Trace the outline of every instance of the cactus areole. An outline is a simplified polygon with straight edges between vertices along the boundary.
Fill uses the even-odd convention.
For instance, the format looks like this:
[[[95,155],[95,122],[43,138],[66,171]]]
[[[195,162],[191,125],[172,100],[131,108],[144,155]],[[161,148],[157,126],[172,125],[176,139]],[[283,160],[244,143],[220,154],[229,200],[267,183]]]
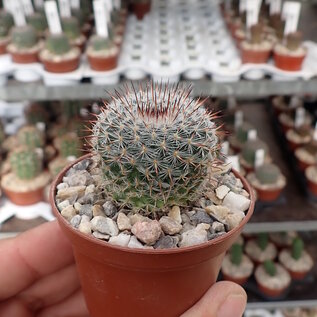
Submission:
[[[177,85],[170,89],[165,85],[156,85],[152,83],[137,89],[133,86],[126,86],[125,94],[117,93],[113,96],[111,102],[106,103],[93,128],[93,134],[92,145],[95,152],[100,156],[102,164],[105,190],[113,199],[119,203],[128,205],[134,209],[145,209],[151,211],[178,204],[179,205],[194,201],[201,195],[211,167],[216,164],[219,150],[219,139],[217,135],[217,127],[214,121],[215,116],[209,113],[202,107],[203,101],[190,98],[191,89]]]

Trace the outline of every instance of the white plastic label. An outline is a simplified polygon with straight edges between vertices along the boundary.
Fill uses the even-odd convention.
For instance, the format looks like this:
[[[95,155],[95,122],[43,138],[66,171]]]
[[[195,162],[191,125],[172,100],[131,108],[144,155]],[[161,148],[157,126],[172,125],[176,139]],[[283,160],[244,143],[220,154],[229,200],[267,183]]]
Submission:
[[[240,111],[236,111],[235,113],[234,120],[234,126],[236,129],[242,125],[243,121],[243,113],[240,109]]]
[[[283,6],[282,17],[285,21],[285,24],[284,35],[286,35],[290,33],[296,32],[297,30],[299,19],[300,12],[301,8],[301,4],[300,2],[296,2],[286,1]]]
[[[76,9],[80,9],[80,0],[70,0],[71,2],[71,8]]]
[[[95,19],[96,29],[97,34],[102,37],[108,37],[108,28],[106,16],[106,9],[103,0],[94,0],[93,3],[93,7]]]
[[[13,15],[14,21],[16,26],[22,26],[26,25],[26,21],[24,13],[24,11],[18,0],[11,0],[11,12]]]
[[[262,0],[248,0],[246,1],[247,21],[246,20],[248,29],[249,28],[253,25],[258,23],[259,14],[261,3]]]
[[[60,34],[62,33],[62,29],[60,19],[58,13],[57,5],[55,1],[46,1],[45,4],[45,13],[47,18],[49,29],[51,34]]]
[[[240,168],[239,157],[236,155],[232,156],[228,156],[226,160],[226,163],[230,164],[231,168],[235,169],[236,171],[240,172]]]
[[[5,11],[10,12],[12,12],[11,5],[12,0],[11,1],[9,0],[3,0],[3,6],[5,10]]]
[[[30,15],[34,13],[34,10],[31,0],[20,0],[22,4],[24,12],[26,16]]]
[[[114,0],[114,6],[118,11],[121,7],[121,0]]]
[[[315,124],[313,136],[313,140],[316,141],[317,141],[317,121]]]
[[[264,164],[265,154],[265,153],[264,149],[258,149],[255,154],[255,168],[262,166]]]
[[[113,9],[113,4],[112,0],[104,0],[106,3],[107,7],[110,12],[110,14]]]
[[[42,0],[34,0],[35,7],[38,8],[43,8],[44,6],[44,1]]]
[[[246,9],[246,0],[240,0],[239,3],[239,12],[241,13],[245,11]]]
[[[281,12],[282,2],[282,0],[270,0],[270,15],[277,14]]]
[[[59,2],[59,8],[61,17],[66,17],[66,18],[71,16],[71,9],[70,5],[69,0],[58,0]]]
[[[295,120],[294,124],[296,128],[297,128],[303,125],[305,120],[305,109],[303,108],[298,108],[296,111],[295,116]]]
[[[39,131],[44,132],[45,132],[46,126],[47,125],[43,122],[37,122],[36,125],[36,127]]]
[[[111,11],[112,3],[110,6],[110,1],[108,0],[102,0],[105,8],[105,11],[107,23],[111,21]]]
[[[248,131],[247,140],[249,141],[258,139],[257,138],[257,131],[255,129],[251,129],[253,130]]]
[[[226,156],[228,155],[229,151],[229,143],[228,141],[224,141],[221,145],[221,153]]]

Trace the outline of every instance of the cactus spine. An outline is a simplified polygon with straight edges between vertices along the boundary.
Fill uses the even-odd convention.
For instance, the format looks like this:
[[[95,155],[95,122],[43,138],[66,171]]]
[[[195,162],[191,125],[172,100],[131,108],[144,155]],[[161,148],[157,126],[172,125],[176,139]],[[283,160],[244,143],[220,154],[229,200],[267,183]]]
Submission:
[[[21,49],[25,49],[34,47],[36,45],[38,40],[36,31],[32,26],[28,25],[24,26],[18,27],[13,27],[11,34],[12,42],[17,48]]]
[[[269,240],[268,240],[269,238],[267,233],[260,233],[257,237],[257,243],[261,250],[263,251],[267,248]]]
[[[19,144],[26,147],[31,149],[38,148],[42,148],[44,145],[44,137],[41,131],[39,130],[34,126],[29,125],[29,126],[22,127],[18,132],[17,136]]]
[[[97,120],[93,128],[92,146],[95,152],[99,154],[102,163],[104,178],[104,186],[109,195],[119,203],[127,204],[134,209],[156,210],[176,204],[181,205],[189,201],[195,201],[199,196],[209,171],[209,167],[214,164],[219,152],[219,140],[217,134],[217,128],[214,121],[215,117],[207,112],[202,106],[204,101],[189,98],[191,89],[177,85],[171,88],[164,84],[158,85],[153,83],[137,89],[133,86],[126,86],[125,94],[117,93],[97,117]]]
[[[242,245],[234,243],[232,247],[230,253],[231,262],[235,265],[238,266],[241,264],[242,260],[243,253],[242,246]]]
[[[272,164],[264,164],[256,169],[255,174],[256,177],[258,181],[262,184],[274,184],[277,182],[278,178],[281,173],[279,169],[276,165]]]
[[[276,275],[276,266],[273,261],[269,260],[268,260],[264,262],[264,268],[267,274],[273,277],[274,276]]]
[[[68,39],[66,35],[64,34],[58,34],[56,35],[52,35],[48,36],[46,43],[46,48],[53,54],[58,55],[62,55],[68,53],[71,49],[71,47]]]
[[[295,237],[292,244],[292,256],[295,260],[299,260],[301,258],[304,248],[304,244],[302,239],[298,237]]]

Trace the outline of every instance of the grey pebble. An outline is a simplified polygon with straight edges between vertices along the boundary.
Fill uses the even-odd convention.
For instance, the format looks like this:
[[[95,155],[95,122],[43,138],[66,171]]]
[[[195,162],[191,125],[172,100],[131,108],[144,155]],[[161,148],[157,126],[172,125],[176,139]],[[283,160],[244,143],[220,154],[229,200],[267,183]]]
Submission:
[[[84,215],[88,216],[90,220],[91,218],[92,220],[93,213],[92,209],[92,205],[88,204],[84,204],[86,205],[82,205],[79,211],[79,213],[81,216]]]
[[[74,165],[73,164],[73,169],[78,171],[79,170],[86,170],[92,162],[90,159],[84,159],[86,160],[81,160],[81,161]]]
[[[71,227],[78,228],[79,224],[80,224],[81,220],[82,217],[80,215],[76,215],[71,219],[70,224],[73,226]]]
[[[190,219],[191,223],[196,226],[198,224],[203,223],[212,224],[213,220],[212,219],[205,211],[201,210],[200,210],[190,217]]]
[[[57,205],[57,206],[59,210],[60,211],[61,211],[65,208],[69,206],[70,204],[69,200],[65,200],[61,202]]]
[[[156,243],[155,242],[154,249],[164,249],[177,248],[177,245],[179,241],[179,238],[175,236],[165,235],[166,236],[162,236]]]
[[[96,217],[94,217],[91,221],[93,231],[98,231],[98,232],[112,236],[114,236],[118,235],[119,231],[119,230],[116,223],[111,219],[106,217],[98,216]]]
[[[105,240],[109,240],[110,236],[110,235],[103,234],[96,231],[94,233],[93,231],[93,236],[98,239]]]
[[[90,194],[86,194],[80,198],[79,198],[77,202],[81,204],[94,204],[95,199],[96,201],[94,193],[88,193]]]
[[[104,213],[105,211],[106,216],[111,217],[113,217],[116,212],[117,212],[117,208],[116,207],[112,201],[106,201],[103,205]]]

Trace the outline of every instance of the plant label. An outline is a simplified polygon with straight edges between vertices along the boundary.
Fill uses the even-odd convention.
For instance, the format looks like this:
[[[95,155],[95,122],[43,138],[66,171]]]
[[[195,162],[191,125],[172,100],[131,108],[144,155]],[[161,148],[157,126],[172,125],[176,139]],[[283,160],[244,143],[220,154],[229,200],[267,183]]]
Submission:
[[[95,19],[96,29],[97,35],[107,38],[108,36],[108,28],[106,14],[106,9],[103,0],[94,0],[93,3],[93,7]]]
[[[34,10],[31,0],[24,0],[20,1],[22,2],[23,9],[26,16],[30,15],[34,13]]]
[[[121,7],[121,0],[114,0],[114,6],[118,11]]]
[[[228,163],[231,167],[232,168],[236,170],[238,172],[240,172],[240,168],[239,157],[236,155],[232,156],[228,156],[226,159],[226,163]]]
[[[51,34],[60,34],[62,33],[62,29],[60,19],[58,13],[57,5],[55,1],[45,1],[45,12],[48,23],[49,29]]]
[[[228,109],[230,109],[231,110],[236,108],[237,107],[237,103],[235,98],[233,96],[229,96],[231,97],[228,97],[227,102]]]
[[[264,149],[258,149],[255,154],[255,168],[262,166],[264,163],[265,157],[265,153]]]
[[[317,141],[317,121],[315,124],[313,135],[313,140],[316,141]]]
[[[69,0],[58,0],[59,2],[59,9],[61,17],[65,17],[66,18],[71,16],[71,9],[70,5]]]
[[[242,13],[246,10],[246,0],[240,0],[239,3],[239,12]]]
[[[105,11],[107,23],[110,23],[111,19],[111,11],[110,7],[111,9],[110,1],[112,0],[108,1],[110,0],[102,0],[103,2],[104,8],[105,6]]]
[[[234,121],[234,125],[235,129],[236,129],[242,125],[243,121],[243,112],[240,110],[235,112]]]
[[[11,5],[12,0],[11,1],[9,0],[4,0],[2,1],[3,3],[3,9],[4,7],[5,11],[10,12],[12,12]]]
[[[70,1],[71,8],[76,9],[80,9],[80,0],[70,0],[71,2]]]
[[[247,137],[248,141],[255,140],[257,139],[257,131],[255,129],[251,129],[253,130],[248,131],[248,133]]]
[[[44,1],[42,0],[34,0],[34,4],[36,8],[43,8],[44,6]]]
[[[46,124],[43,122],[37,122],[36,125],[36,127],[39,131],[44,132],[46,128]]]
[[[224,141],[221,145],[221,153],[226,156],[228,155],[229,151],[229,143],[228,141]]]
[[[296,111],[295,116],[295,120],[294,124],[296,128],[297,128],[303,125],[304,124],[305,116],[305,109],[303,108],[298,108]]]
[[[261,3],[262,0],[247,0],[246,2],[247,20],[247,27],[249,28],[253,25],[258,23],[258,20]]]
[[[281,12],[282,2],[281,0],[271,0],[270,3],[270,15],[277,14],[279,14]]]
[[[300,12],[301,8],[301,3],[299,2],[285,1],[283,6],[282,17],[285,21],[285,24],[284,35],[286,35],[290,33],[296,32],[297,30],[299,19]]]
[[[14,21],[16,26],[22,26],[26,25],[26,21],[23,8],[22,7],[18,0],[11,0],[11,6],[10,4],[11,9],[11,13],[13,14]]]

